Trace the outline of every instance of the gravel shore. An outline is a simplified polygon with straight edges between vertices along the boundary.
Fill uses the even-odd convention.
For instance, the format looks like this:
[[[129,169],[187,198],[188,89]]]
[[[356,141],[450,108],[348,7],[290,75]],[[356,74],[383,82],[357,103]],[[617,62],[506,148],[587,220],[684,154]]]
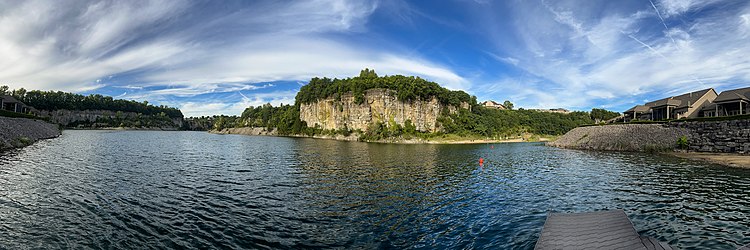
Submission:
[[[574,128],[556,141],[548,143],[547,145],[557,147],[566,148],[595,150],[618,151],[661,151],[675,148],[677,140],[682,136],[689,136],[689,132],[686,128],[668,127],[659,124],[624,124],[620,125],[592,126]]]
[[[27,146],[39,140],[58,137],[61,133],[57,125],[38,120],[22,118],[16,118],[0,117],[0,150]]]

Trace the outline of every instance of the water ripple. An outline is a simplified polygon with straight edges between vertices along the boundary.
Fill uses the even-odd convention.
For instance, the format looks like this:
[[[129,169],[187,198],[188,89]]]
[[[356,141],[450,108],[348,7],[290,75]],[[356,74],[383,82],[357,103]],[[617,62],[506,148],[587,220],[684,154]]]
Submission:
[[[532,249],[548,212],[577,212],[619,208],[625,209],[640,233],[668,242],[678,248],[730,249],[749,243],[750,170],[728,168],[655,155],[564,150],[533,144],[469,145],[387,145],[322,140],[206,134],[197,132],[95,131],[65,131],[60,138],[41,142],[19,150],[0,152],[0,248],[209,248],[296,249],[305,248]],[[482,167],[476,165],[479,157],[486,159]]]

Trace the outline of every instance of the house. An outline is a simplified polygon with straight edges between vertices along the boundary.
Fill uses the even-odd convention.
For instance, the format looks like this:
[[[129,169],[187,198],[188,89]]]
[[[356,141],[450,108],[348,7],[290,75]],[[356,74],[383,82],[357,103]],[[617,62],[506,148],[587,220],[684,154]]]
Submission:
[[[633,107],[624,112],[624,122],[628,122],[632,120],[650,120],[652,119],[651,114],[651,108],[645,105],[637,105]]]
[[[688,93],[676,96],[669,97],[647,103],[643,105],[637,105],[630,109],[624,112],[625,122],[633,120],[663,120],[689,118],[693,118],[702,116],[704,108],[714,102],[718,95],[716,91],[712,88],[702,90]]]
[[[502,110],[506,110],[507,109],[504,105],[491,100],[490,100],[483,102],[482,105],[488,108],[493,108]]]
[[[529,109],[531,110],[540,112],[557,113],[567,114],[571,112],[570,111],[566,109],[562,108],[555,108],[551,109]]]
[[[26,105],[15,98],[11,96],[0,96],[0,109],[7,111],[8,111],[27,114],[28,113],[33,113],[38,114],[38,111],[32,107]]]
[[[748,109],[748,103],[750,103],[750,87],[744,88],[724,91],[716,97],[710,105],[708,105],[702,109],[703,116],[708,117],[738,115],[745,114],[749,114]]]

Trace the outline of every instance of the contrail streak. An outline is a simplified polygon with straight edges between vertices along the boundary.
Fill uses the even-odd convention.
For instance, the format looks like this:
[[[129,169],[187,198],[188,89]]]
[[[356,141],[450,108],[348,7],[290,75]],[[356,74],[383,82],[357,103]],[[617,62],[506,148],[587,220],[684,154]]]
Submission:
[[[647,48],[653,53],[661,57],[670,64],[675,67],[679,67],[677,65],[664,55],[649,45],[643,42],[631,35],[627,35],[629,37],[642,45]],[[697,78],[692,74],[688,74],[692,79],[698,82],[703,86],[705,87],[705,83],[699,79]]]
[[[661,22],[665,28],[665,30],[667,33],[667,35],[676,46],[676,43],[672,36],[669,33],[669,29],[665,21],[662,16],[661,16],[659,11],[655,5],[652,0],[649,0],[650,3],[654,9],[657,14],[657,15],[661,21]]]

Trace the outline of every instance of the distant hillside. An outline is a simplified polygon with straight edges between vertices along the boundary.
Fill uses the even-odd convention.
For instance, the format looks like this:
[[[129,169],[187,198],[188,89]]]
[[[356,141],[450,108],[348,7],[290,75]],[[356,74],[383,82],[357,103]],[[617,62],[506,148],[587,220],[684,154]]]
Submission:
[[[59,91],[43,91],[37,90],[27,91],[23,88],[9,91],[7,86],[0,86],[0,95],[9,95],[25,104],[34,108],[30,113],[66,127],[90,128],[109,127],[155,128],[166,129],[177,129],[182,127],[183,114],[180,110],[172,107],[150,105],[146,102],[138,102],[131,100],[123,100],[97,94],[87,96]]]

